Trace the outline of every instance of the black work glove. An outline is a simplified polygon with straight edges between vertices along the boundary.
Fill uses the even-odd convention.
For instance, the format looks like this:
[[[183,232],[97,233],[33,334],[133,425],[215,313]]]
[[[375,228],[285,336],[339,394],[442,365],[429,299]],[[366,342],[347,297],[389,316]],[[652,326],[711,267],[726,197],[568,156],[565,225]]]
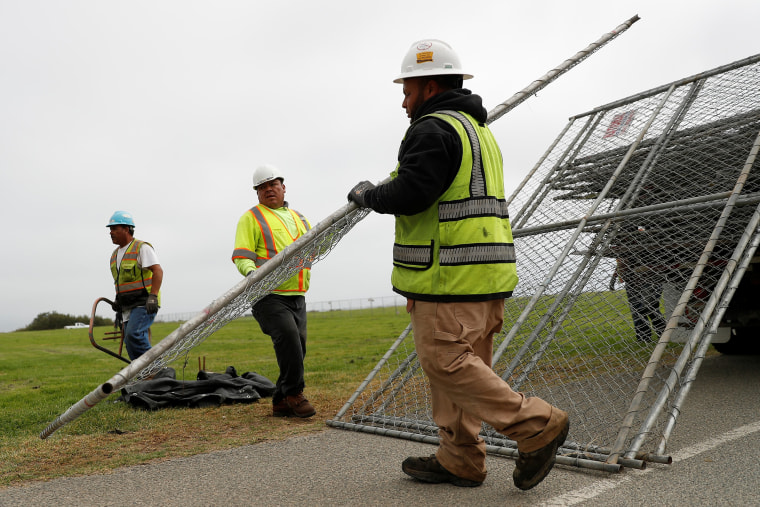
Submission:
[[[116,329],[120,329],[122,324],[123,318],[122,313],[121,311],[117,311],[115,316],[114,323],[114,328]]]
[[[120,304],[116,301],[115,301],[111,303],[111,307],[114,312],[121,312],[121,308]]]
[[[354,186],[347,196],[347,199],[354,202],[361,207],[369,207],[366,202],[365,197],[365,191],[375,188],[375,185],[368,181],[362,181]]]
[[[148,297],[145,307],[148,314],[153,314],[157,313],[158,309],[158,300],[157,295],[150,294]]]

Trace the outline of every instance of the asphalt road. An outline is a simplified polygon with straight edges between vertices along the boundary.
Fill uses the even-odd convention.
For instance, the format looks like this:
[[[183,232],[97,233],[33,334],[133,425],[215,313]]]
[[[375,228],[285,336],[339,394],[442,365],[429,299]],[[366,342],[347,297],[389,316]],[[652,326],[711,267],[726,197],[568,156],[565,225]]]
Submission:
[[[721,356],[706,360],[694,385],[668,447],[675,461],[670,465],[650,465],[644,470],[630,470],[614,475],[558,466],[545,481],[527,493],[516,489],[511,480],[514,460],[488,456],[489,477],[480,488],[459,488],[449,485],[434,485],[417,483],[401,473],[400,463],[407,455],[426,455],[434,452],[434,446],[386,437],[334,429],[281,442],[265,443],[148,465],[127,467],[106,474],[63,479],[0,490],[0,506],[118,506],[141,505],[183,506],[366,505],[374,506],[423,505],[579,505],[760,506],[760,356]]]

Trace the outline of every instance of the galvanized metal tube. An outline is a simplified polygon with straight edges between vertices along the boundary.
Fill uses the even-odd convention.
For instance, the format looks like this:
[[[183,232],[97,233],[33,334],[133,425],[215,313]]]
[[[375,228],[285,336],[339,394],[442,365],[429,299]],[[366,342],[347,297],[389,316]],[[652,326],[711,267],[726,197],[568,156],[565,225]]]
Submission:
[[[566,442],[558,451],[558,455],[575,459],[576,458],[604,463],[608,457],[608,452],[602,452],[592,447],[583,447],[573,443]],[[492,437],[484,438],[487,444],[501,448],[517,450],[517,442],[504,438]],[[622,459],[617,463],[622,467],[642,470],[646,468],[646,461],[638,458],[632,459]]]
[[[439,438],[434,436],[423,435],[391,429],[374,427],[332,420],[327,420],[327,425],[331,427],[355,431],[384,436],[388,436],[407,440],[435,445],[439,445]],[[607,472],[616,473],[621,471],[623,465],[617,464],[609,464],[577,457],[570,457],[559,455],[555,458],[557,464]],[[490,446],[486,445],[486,451],[491,454],[516,458],[519,456],[518,451],[514,449],[507,449],[496,446]]]
[[[717,75],[755,63],[760,61],[760,54],[745,58],[723,66],[669,83],[628,97],[620,100],[614,101],[581,114],[575,115],[574,118],[579,118],[594,114],[600,111],[621,107],[635,102],[648,97],[654,96],[667,90],[672,87],[679,87],[689,83]]]
[[[732,190],[725,192],[659,204],[626,209],[603,214],[563,221],[553,222],[547,225],[513,229],[513,237],[518,238],[573,228],[577,227],[583,220],[587,226],[606,221],[618,221],[634,215],[638,217],[652,215],[659,211],[668,210],[676,211],[680,208],[689,207],[690,211],[725,206],[725,201],[733,194]],[[747,205],[756,204],[760,199],[760,193],[754,193],[741,197],[737,201],[737,205]]]
[[[720,322],[727,306],[727,301],[731,300],[733,295],[760,243],[760,231],[756,230],[760,223],[760,206],[754,214],[747,231],[751,230],[750,224],[753,230],[751,245],[745,250],[737,270],[732,279],[735,283],[731,283],[728,289],[721,299],[717,315],[713,319],[714,324],[706,337],[702,339],[694,355],[694,359],[687,373],[682,386],[672,404],[672,408],[669,412],[667,421],[659,444],[656,452],[663,453],[668,440],[675,426],[681,408],[691,388],[703,361],[708,348],[711,342],[707,337],[717,333],[717,326]]]
[[[625,31],[640,18],[636,15],[618,26],[612,31],[605,34],[596,41],[590,44],[585,48],[574,55],[527,86],[522,90],[514,95],[509,99],[498,105],[489,113],[493,121],[505,114],[528,98],[529,96],[534,95],[553,81],[600,49],[609,42]]]

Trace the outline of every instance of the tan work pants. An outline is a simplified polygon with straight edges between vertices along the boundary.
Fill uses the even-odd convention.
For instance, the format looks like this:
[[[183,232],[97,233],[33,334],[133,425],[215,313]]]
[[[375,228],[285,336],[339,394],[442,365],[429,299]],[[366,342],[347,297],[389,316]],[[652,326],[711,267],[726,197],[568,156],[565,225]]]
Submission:
[[[485,443],[479,436],[482,420],[517,443],[520,451],[531,452],[548,444],[560,431],[557,409],[540,398],[528,397],[515,391],[491,369],[493,346],[493,335],[501,330],[503,322],[504,299],[483,302],[461,303],[435,303],[419,301],[409,302],[416,350],[422,367],[430,382],[433,418],[439,429],[440,445],[436,455],[442,466],[459,477],[482,482],[486,478]]]

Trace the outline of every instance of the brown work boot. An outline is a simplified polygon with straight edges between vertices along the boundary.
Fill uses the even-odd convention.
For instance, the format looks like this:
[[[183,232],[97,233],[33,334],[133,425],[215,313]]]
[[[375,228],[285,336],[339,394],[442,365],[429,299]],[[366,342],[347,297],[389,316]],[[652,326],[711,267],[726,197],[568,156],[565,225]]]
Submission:
[[[534,487],[538,484],[549,474],[555,463],[557,450],[564,442],[569,432],[569,419],[566,413],[562,412],[562,417],[560,420],[561,430],[557,436],[547,445],[535,451],[529,452],[519,452],[519,456],[513,474],[513,481],[516,487],[522,490],[528,490]]]
[[[473,487],[480,486],[482,482],[467,479],[456,476],[444,468],[438,461],[434,454],[429,457],[409,457],[404,460],[402,464],[402,471],[412,477],[423,482],[432,483],[450,483],[456,486],[463,487]]]
[[[292,415],[292,412],[290,408],[284,398],[277,403],[273,403],[273,417],[287,417]]]
[[[284,401],[290,409],[291,415],[301,418],[307,418],[316,414],[316,411],[309,401],[304,397],[303,392],[293,396],[286,396]]]

